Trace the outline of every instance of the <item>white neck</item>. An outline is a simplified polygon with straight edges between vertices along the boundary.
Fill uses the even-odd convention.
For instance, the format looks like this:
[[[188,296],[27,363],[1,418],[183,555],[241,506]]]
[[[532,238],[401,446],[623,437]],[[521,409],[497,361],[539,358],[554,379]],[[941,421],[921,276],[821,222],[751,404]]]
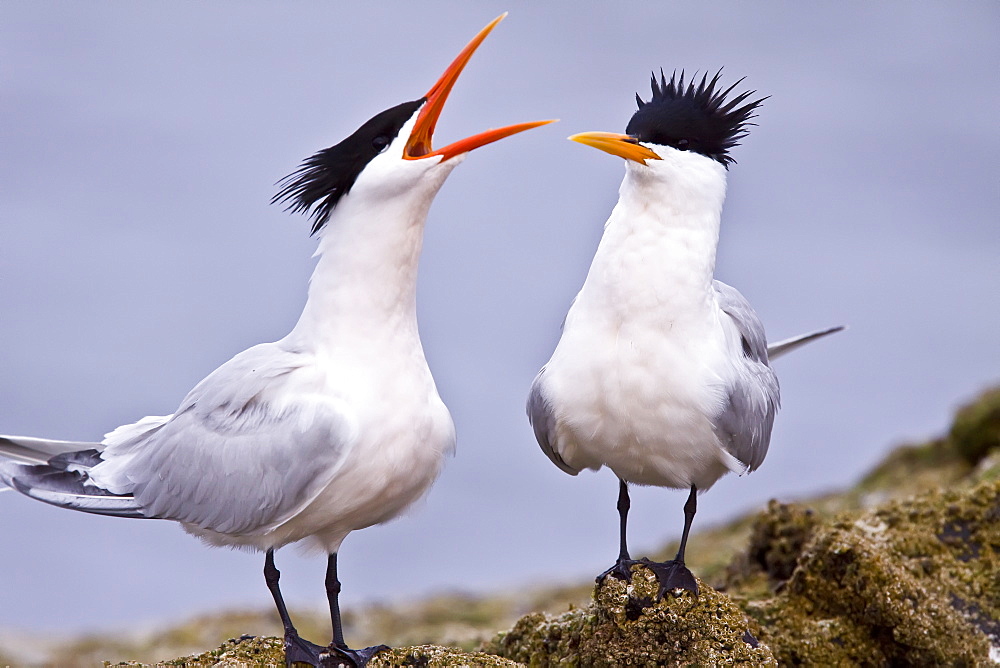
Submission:
[[[726,188],[726,173],[723,165],[699,155],[664,148],[662,160],[650,160],[648,166],[627,162],[627,173],[620,189],[620,199],[608,221],[581,297],[589,290],[595,294],[586,297],[602,300],[602,308],[629,314],[647,312],[696,313],[715,299],[712,285],[722,209]]]
[[[310,281],[307,302],[297,323],[286,339],[301,347],[333,353],[346,350],[355,356],[365,350],[388,352],[387,346],[420,347],[416,315],[416,284],[425,223],[432,200],[450,171],[451,165],[440,167],[426,178],[410,181],[405,188],[389,191],[379,188],[367,189],[360,183],[340,200],[322,231],[317,254],[319,259]]]

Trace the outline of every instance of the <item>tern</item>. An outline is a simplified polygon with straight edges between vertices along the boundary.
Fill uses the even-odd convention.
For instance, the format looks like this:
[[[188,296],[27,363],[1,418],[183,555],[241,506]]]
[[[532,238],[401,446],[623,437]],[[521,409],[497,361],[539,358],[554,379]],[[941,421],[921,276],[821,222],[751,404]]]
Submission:
[[[589,131],[569,138],[625,159],[626,174],[585,281],[567,313],[558,345],[531,385],[526,409],[538,443],[554,464],[571,475],[608,466],[619,479],[620,552],[616,564],[597,579],[611,576],[630,581],[632,564],[626,541],[629,484],[689,489],[682,535],[676,559],[662,563],[641,560],[657,574],[661,594],[679,588],[698,593],[697,582],[684,563],[685,548],[696,509],[697,492],[709,489],[723,474],[752,472],[764,461],[779,400],[779,386],[770,359],[842,328],[837,327],[788,339],[768,348],[761,320],[740,291],[713,278],[731,149],[740,143],[764,98],[751,101],[754,91],[731,95],[741,80],[722,91],[719,74],[684,83],[684,73],[651,78],[652,98],[646,102],[637,94],[638,107],[623,134]]]
[[[393,519],[428,490],[457,442],[453,421],[436,388],[419,338],[416,314],[416,280],[426,218],[433,199],[452,170],[475,148],[553,121],[518,124],[477,134],[439,149],[431,147],[434,129],[450,91],[475,50],[505,15],[481,29],[424,97],[383,110],[338,144],[318,152],[282,182],[274,201],[310,215],[319,243],[305,308],[291,332],[279,341],[257,345],[236,355],[201,381],[171,415],[147,417],[111,431],[99,444],[10,436],[0,437],[0,481],[28,496],[60,507],[112,516],[174,520],[210,545],[255,549],[265,553],[264,577],[283,623],[286,663],[364,666],[384,645],[352,651],[344,641],[338,599],[337,552],[348,533]],[[334,636],[325,648],[300,639],[283,602],[273,551],[296,541],[307,541],[329,554],[326,584]]]

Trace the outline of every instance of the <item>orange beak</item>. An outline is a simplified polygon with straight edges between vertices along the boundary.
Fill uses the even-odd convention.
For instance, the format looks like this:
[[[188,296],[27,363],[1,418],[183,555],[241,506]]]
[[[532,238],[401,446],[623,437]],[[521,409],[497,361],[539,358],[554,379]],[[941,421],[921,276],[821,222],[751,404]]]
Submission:
[[[599,149],[613,155],[645,164],[648,159],[661,160],[660,156],[650,149],[643,146],[632,136],[625,134],[602,132],[585,132],[570,136],[568,139]]]
[[[426,102],[417,119],[402,156],[407,159],[420,159],[440,155],[446,160],[458,155],[520,132],[554,122],[549,120],[517,124],[497,129],[492,129],[458,141],[440,149],[432,150],[432,138],[437,121],[444,107],[446,100],[459,76],[475,51],[497,24],[506,17],[506,12],[492,21],[473,38],[455,59],[425,96]]]

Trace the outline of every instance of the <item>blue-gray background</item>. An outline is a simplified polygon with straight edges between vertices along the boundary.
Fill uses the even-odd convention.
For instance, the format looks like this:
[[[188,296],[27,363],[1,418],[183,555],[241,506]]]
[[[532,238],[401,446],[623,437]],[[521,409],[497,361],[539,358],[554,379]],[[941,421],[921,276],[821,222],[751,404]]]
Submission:
[[[778,362],[784,397],[768,460],[752,477],[725,479],[700,500],[699,527],[779,497],[790,498],[848,484],[898,442],[940,433],[957,404],[1000,377],[1000,236],[998,232],[1000,5],[994,2],[490,3],[4,3],[0,15],[0,431],[87,440],[146,414],[168,414],[193,384],[242,348],[286,333],[303,304],[313,245],[306,221],[267,204],[276,182],[314,151],[338,141],[377,111],[423,94],[466,41],[494,15],[511,10],[464,73],[438,127],[438,145],[502,124],[557,116],[562,122],[476,151],[451,177],[431,210],[419,286],[421,329],[431,366],[459,429],[459,451],[426,501],[400,521],[349,536],[341,554],[341,574],[348,603],[398,600],[448,588],[480,591],[586,578],[608,566],[616,552],[615,478],[609,473],[564,476],[537,449],[522,410],[527,387],[557,340],[559,324],[586,271],[624,170],[620,160],[567,141],[566,135],[585,130],[622,131],[653,68],[716,69],[770,96],[749,139],[734,152],[717,275],[740,288],[760,312],[772,339],[840,322],[852,329]],[[0,627],[71,631],[169,619],[196,612],[269,603],[258,555],[207,549],[170,523],[128,521],[69,513],[7,493],[0,496]],[[655,489],[635,493],[631,529],[635,551],[657,547],[680,532],[682,493]],[[324,560],[285,549],[278,558],[292,605],[320,604]]]

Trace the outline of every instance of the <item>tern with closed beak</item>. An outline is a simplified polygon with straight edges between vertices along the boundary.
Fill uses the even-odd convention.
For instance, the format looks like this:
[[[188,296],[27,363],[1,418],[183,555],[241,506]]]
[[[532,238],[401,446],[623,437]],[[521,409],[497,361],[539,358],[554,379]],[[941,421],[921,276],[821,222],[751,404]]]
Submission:
[[[620,549],[616,564],[600,576],[630,580],[633,562],[627,548],[628,484],[688,489],[682,537],[676,559],[662,563],[643,560],[658,576],[661,594],[679,588],[697,593],[697,583],[683,559],[696,506],[697,492],[709,489],[723,474],[753,472],[764,461],[779,400],[779,383],[769,363],[771,358],[840,328],[794,337],[769,349],[760,319],[740,292],[713,278],[731,151],[743,137],[763,99],[751,100],[753,91],[732,95],[737,83],[723,90],[719,74],[685,83],[683,72],[668,79],[652,77],[652,98],[639,104],[624,133],[587,132],[569,138],[625,159],[625,177],[588,274],[565,319],[558,346],[532,384],[526,409],[539,445],[552,462],[569,474],[609,467],[619,479]]]
[[[428,490],[456,443],[452,418],[438,394],[419,339],[416,315],[416,280],[426,218],[432,201],[449,174],[475,148],[551,121],[520,124],[483,132],[435,150],[431,138],[447,97],[465,64],[503,15],[477,34],[425,96],[378,113],[343,141],[308,158],[300,169],[283,181],[275,200],[310,215],[320,244],[304,310],[291,332],[279,341],[257,345],[233,357],[198,384],[171,415],[147,417],[111,431],[99,444],[10,436],[0,437],[0,481],[28,496],[61,507],[112,516],[174,520],[209,544],[261,550],[265,553],[264,577],[283,623],[286,661],[328,666],[362,666],[384,646],[353,650],[344,642],[338,600],[337,552],[348,533],[393,519]],[[309,541],[329,554],[326,587],[332,619],[332,643],[321,647],[300,638],[283,603],[273,551],[296,541]]]

